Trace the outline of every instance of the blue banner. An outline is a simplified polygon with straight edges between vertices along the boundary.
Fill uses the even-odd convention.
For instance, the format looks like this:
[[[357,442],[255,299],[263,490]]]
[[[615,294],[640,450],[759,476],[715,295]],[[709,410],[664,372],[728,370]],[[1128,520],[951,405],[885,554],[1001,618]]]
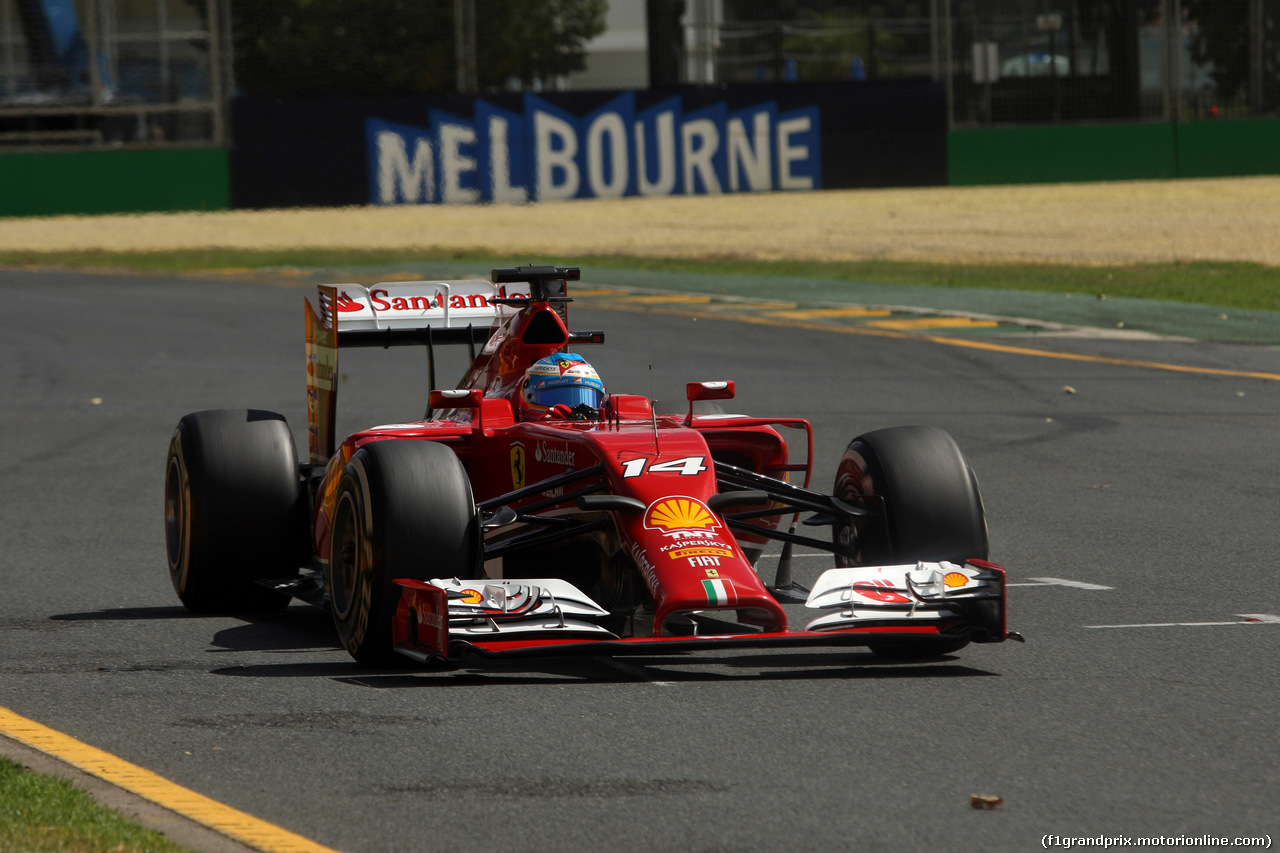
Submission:
[[[434,108],[427,113],[428,127],[415,127],[376,118],[366,118],[369,202],[381,205],[544,201],[558,199],[809,190],[822,189],[820,107],[814,106],[782,111],[772,102],[731,110],[723,100],[686,112],[682,96],[676,94],[637,113],[634,92],[624,92],[583,117],[534,94],[523,95],[523,113],[510,111],[478,98],[470,118]]]

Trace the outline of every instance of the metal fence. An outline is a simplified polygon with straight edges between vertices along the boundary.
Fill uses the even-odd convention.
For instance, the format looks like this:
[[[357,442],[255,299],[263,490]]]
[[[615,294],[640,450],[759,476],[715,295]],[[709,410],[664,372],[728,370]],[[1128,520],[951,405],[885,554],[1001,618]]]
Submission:
[[[752,21],[724,22],[715,39],[694,39],[697,44],[715,43],[717,47],[714,63],[718,82],[735,83],[892,79],[940,77],[942,70],[941,48],[936,22],[926,17],[849,17],[809,21]]]
[[[682,0],[613,0],[617,3],[661,2],[682,12],[681,83],[813,82],[931,79],[945,84],[950,127],[1110,121],[1167,121],[1280,115],[1280,0]],[[377,5],[239,0],[0,0],[0,148],[228,146],[227,103],[232,93],[232,2],[240,23],[266,16],[294,23],[279,32],[305,31],[303,16],[325,8],[323,41],[258,37],[254,49],[278,59],[267,81],[366,56],[377,75],[375,48],[422,64],[413,77],[454,89],[452,66],[411,35],[425,26],[439,30],[461,4],[445,0]],[[498,37],[480,26],[476,38]],[[409,15],[417,30],[394,17]]]
[[[230,85],[228,0],[0,0],[0,146],[4,149],[67,147],[157,147],[222,145],[226,142],[225,97]]]
[[[1280,0],[1217,0],[1200,3],[1159,0],[1140,3],[1072,3],[1059,12],[1017,13],[959,16],[955,22],[956,73],[952,74],[952,120],[962,123],[1043,123],[1102,120],[1181,120],[1280,115]]]
[[[1092,121],[1177,120],[1280,115],[1280,0],[946,0],[783,3],[754,0],[714,0],[715,16],[704,14],[688,23],[689,82],[877,80],[929,77],[947,84],[950,125],[1033,124]],[[770,17],[783,7],[803,8],[785,17]],[[696,10],[705,11],[707,0],[694,0]]]

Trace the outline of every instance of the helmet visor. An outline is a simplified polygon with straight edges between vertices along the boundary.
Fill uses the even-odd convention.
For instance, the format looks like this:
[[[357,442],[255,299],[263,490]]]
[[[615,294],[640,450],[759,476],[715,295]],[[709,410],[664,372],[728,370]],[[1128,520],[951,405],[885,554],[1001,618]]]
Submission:
[[[583,404],[596,408],[600,406],[604,393],[599,389],[584,385],[565,385],[557,387],[541,389],[536,393],[538,405],[549,407],[562,404],[572,407]]]

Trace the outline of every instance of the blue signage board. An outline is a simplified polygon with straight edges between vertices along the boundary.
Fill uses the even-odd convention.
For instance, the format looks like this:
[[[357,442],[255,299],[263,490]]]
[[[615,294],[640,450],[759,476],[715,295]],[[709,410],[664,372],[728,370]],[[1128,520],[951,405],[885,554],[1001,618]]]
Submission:
[[[432,108],[424,126],[410,126],[372,116],[365,121],[370,203],[378,205],[547,201],[563,199],[808,190],[822,189],[821,112],[817,105],[782,111],[772,101],[732,110],[722,101],[687,110],[683,99],[676,95],[637,112],[634,92],[625,92],[583,116],[575,114],[534,94],[523,95],[523,111],[512,112],[478,98],[469,117]]]
[[[940,185],[947,183],[945,90],[932,80],[676,87],[622,91],[583,91],[357,98],[288,98],[241,95],[232,101],[233,145],[229,153],[233,207],[520,203],[572,199],[801,191],[863,187]]]

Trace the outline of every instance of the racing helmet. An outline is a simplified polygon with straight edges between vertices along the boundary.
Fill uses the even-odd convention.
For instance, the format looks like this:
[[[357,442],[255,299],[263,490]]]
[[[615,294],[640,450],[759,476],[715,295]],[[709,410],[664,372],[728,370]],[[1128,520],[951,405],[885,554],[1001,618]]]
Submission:
[[[522,412],[526,418],[539,417],[552,407],[561,404],[573,408],[582,404],[598,410],[606,394],[604,385],[596,371],[582,356],[574,353],[558,353],[539,360],[526,371],[521,388],[519,404]]]

